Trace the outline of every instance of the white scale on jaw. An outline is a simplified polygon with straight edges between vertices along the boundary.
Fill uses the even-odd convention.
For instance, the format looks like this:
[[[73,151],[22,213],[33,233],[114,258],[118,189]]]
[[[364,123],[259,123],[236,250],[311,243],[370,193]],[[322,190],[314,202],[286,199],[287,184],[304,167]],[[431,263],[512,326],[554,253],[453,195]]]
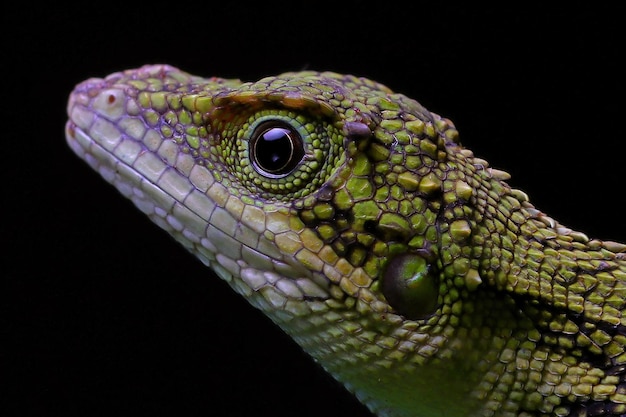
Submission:
[[[305,299],[322,301],[330,297],[328,279],[319,273],[310,271],[275,247],[274,243],[262,236],[266,226],[266,216],[248,216],[250,226],[234,218],[228,210],[215,203],[216,199],[228,205],[229,194],[227,189],[216,181],[208,169],[196,163],[191,155],[179,151],[175,142],[162,139],[159,133],[146,127],[140,119],[126,115],[135,107],[139,115],[138,106],[119,89],[112,88],[101,91],[94,99],[85,94],[75,94],[68,104],[70,120],[67,125],[69,144],[76,153],[160,227],[165,230],[259,309],[272,313],[273,319],[279,319],[283,312],[288,315],[281,318],[288,320],[295,315],[307,314]],[[103,81],[91,78],[82,85],[97,87]],[[247,206],[241,216],[245,218],[245,210],[260,210]]]

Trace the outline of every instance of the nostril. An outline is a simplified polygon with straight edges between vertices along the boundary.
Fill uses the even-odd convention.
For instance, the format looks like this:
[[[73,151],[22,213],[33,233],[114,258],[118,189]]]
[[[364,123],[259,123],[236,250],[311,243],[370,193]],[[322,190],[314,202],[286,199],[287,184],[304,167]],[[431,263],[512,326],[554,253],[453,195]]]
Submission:
[[[97,90],[91,105],[94,111],[104,117],[111,121],[115,121],[124,116],[126,112],[125,103],[126,103],[124,93],[120,88],[108,88],[103,90]]]

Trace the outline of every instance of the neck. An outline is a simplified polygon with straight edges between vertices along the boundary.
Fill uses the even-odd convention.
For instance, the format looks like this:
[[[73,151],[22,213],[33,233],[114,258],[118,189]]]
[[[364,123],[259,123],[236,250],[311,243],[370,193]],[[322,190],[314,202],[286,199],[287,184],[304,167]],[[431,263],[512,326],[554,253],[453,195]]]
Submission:
[[[591,355],[599,355],[603,358],[624,354],[624,342],[619,340],[626,331],[621,312],[626,308],[626,245],[590,239],[582,233],[570,230],[534,208],[520,193],[505,186],[500,189],[499,204],[483,212],[478,238],[483,246],[481,261],[481,276],[489,281],[497,289],[510,295],[523,312],[534,321],[542,333],[545,342],[568,349],[585,347]]]

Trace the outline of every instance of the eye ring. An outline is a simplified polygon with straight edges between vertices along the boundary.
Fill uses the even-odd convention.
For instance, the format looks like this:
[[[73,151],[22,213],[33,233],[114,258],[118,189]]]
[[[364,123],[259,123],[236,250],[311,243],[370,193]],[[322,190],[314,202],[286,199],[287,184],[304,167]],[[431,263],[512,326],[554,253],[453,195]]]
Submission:
[[[293,127],[288,124],[275,121],[267,121],[259,124],[254,130],[250,139],[249,147],[250,151],[250,159],[255,170],[261,175],[268,178],[284,178],[293,172],[304,158],[305,154],[305,148],[304,141],[301,136]]]

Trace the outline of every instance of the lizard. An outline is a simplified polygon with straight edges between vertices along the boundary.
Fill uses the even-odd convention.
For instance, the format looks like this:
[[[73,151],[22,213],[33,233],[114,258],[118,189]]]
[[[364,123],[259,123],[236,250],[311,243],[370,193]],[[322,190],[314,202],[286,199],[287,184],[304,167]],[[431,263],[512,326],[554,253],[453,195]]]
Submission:
[[[368,78],[331,72],[299,71],[249,81],[192,75],[168,64],[149,65],[83,81],[70,94],[67,107],[66,141],[75,153],[256,308],[262,311],[375,415],[385,417],[482,416],[626,416],[626,326],[623,316],[626,293],[626,244],[592,239],[563,225],[535,207],[524,192],[508,185],[509,173],[494,168],[462,145],[453,122],[425,109],[416,101]]]

